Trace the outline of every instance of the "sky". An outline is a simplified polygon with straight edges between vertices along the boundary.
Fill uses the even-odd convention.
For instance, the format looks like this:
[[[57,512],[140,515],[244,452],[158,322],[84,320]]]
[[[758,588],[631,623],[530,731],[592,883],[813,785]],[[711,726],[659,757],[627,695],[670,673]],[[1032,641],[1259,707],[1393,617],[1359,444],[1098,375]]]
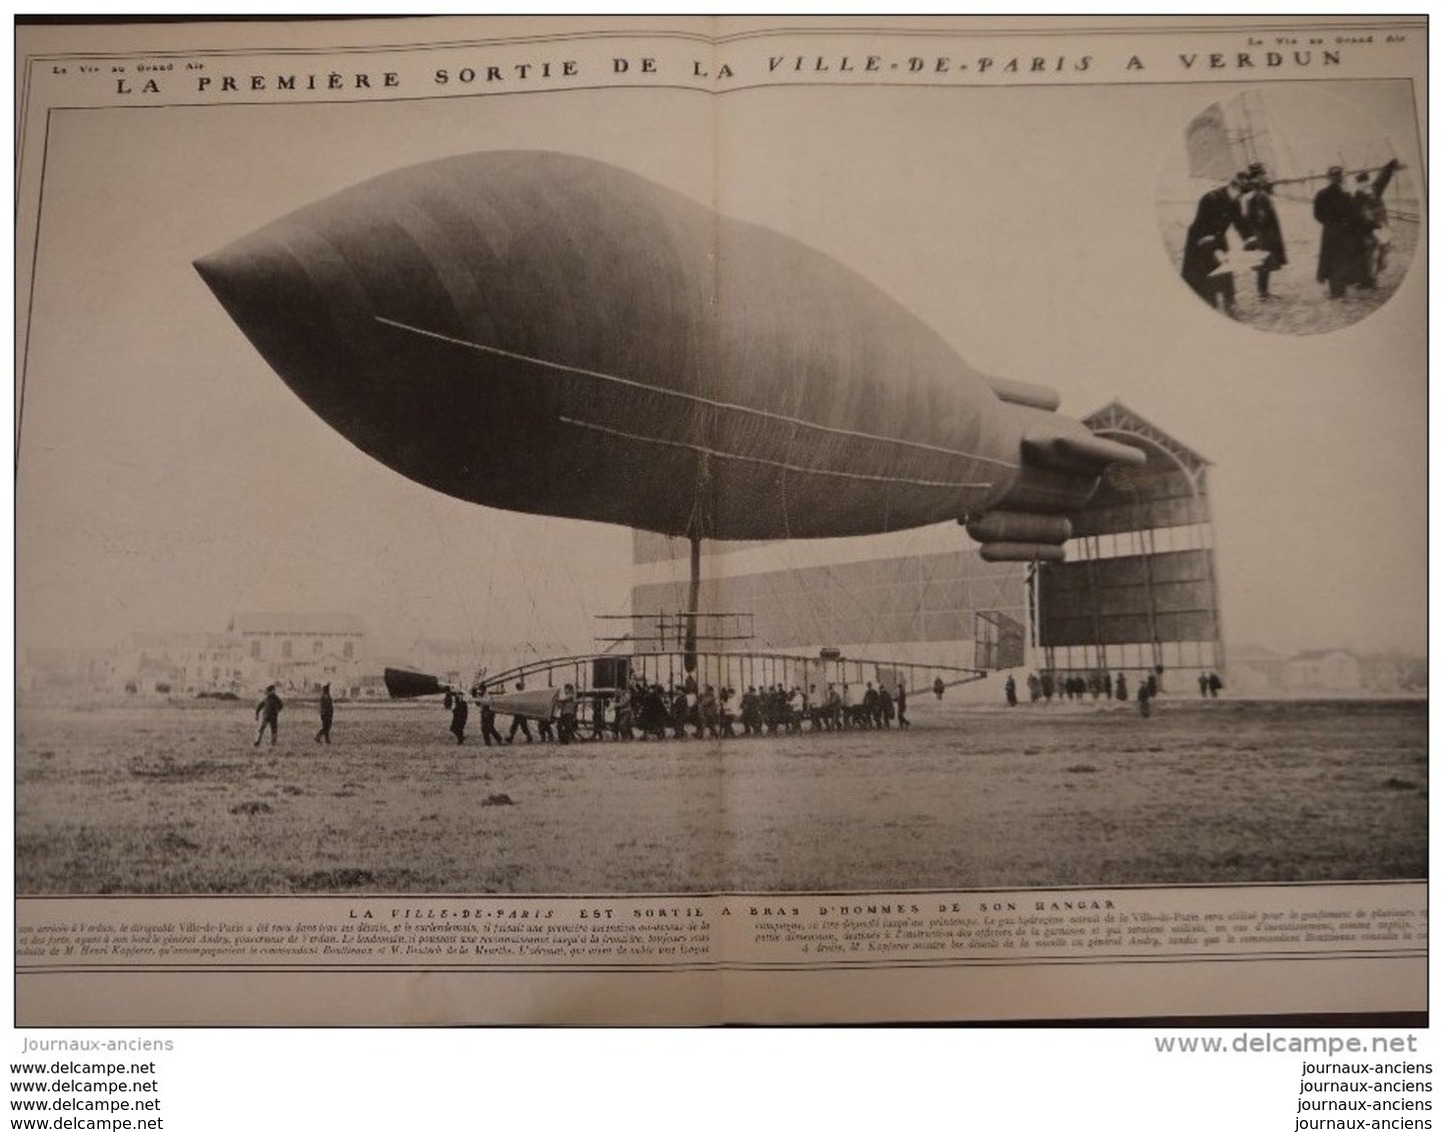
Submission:
[[[1186,122],[1220,95],[1215,85],[1016,90],[855,88],[740,91],[720,97],[678,90],[605,90],[369,104],[77,109],[52,113],[44,160],[43,208],[26,327],[17,503],[17,633],[20,645],[108,645],[130,630],[222,630],[234,611],[302,609],[359,612],[384,649],[421,637],[588,643],[595,615],[625,610],[632,540],[624,529],[482,509],[419,487],[365,456],[313,415],[263,363],[195,274],[191,261],[291,210],[390,169],[455,153],[516,147],[555,150],[614,162],[744,220],[764,224],[836,257],[911,309],[981,372],[1054,386],[1074,417],[1118,399],[1210,460],[1224,629],[1230,644],[1426,652],[1426,265],[1420,256],[1395,296],[1367,320],[1327,335],[1274,335],[1216,317],[1176,277],[1161,240],[1157,200],[1179,160]],[[1408,89],[1395,83],[1293,83],[1292,101],[1344,102],[1420,168]]]

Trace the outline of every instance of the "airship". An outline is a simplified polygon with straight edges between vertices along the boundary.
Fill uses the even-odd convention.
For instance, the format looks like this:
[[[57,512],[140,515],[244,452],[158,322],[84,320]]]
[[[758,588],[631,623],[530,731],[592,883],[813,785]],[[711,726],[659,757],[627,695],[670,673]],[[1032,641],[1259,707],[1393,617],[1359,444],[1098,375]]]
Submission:
[[[287,214],[194,262],[198,273],[254,348],[305,404],[362,451],[422,486],[488,507],[623,525],[694,541],[840,537],[898,531],[954,520],[964,523],[988,560],[1056,560],[1071,533],[1069,515],[1084,507],[1109,465],[1143,463],[1140,450],[1100,437],[1057,411],[1061,399],[1051,387],[981,375],[934,329],[872,283],[830,256],[782,233],[737,219],[612,164],[551,151],[494,151],[447,157],[387,172]]]

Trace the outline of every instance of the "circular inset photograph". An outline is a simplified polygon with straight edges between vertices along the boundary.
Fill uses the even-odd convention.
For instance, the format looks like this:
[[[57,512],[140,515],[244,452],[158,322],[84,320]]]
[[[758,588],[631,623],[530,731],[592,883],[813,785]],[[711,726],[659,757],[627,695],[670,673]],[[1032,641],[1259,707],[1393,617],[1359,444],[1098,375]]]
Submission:
[[[1325,333],[1354,324],[1384,305],[1404,280],[1421,240],[1422,183],[1412,91],[1400,83],[1347,83],[1306,82],[1239,91],[1208,103],[1183,128],[1159,182],[1158,207],[1164,242],[1180,281],[1216,314],[1268,331],[1295,334]]]

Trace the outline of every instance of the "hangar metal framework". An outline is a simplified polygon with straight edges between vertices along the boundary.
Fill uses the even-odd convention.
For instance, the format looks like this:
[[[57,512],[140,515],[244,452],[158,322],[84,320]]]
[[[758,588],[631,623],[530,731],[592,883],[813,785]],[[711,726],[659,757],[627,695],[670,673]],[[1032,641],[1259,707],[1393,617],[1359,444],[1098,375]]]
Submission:
[[[1113,402],[1084,420],[1094,433],[1133,445],[1147,453],[1142,467],[1112,466],[1087,506],[1073,516],[1073,536],[1065,563],[1040,562],[1032,589],[1034,629],[1047,668],[1060,673],[1187,670],[1223,672],[1224,658],[1208,482],[1209,461],[1122,404]]]
[[[1209,486],[1211,461],[1126,406],[1114,401],[1083,421],[1092,433],[1143,451],[1144,463],[1111,465],[1087,505],[1073,512],[1065,562],[991,563],[952,542],[955,533],[939,528],[916,545],[891,543],[912,553],[845,561],[830,558],[824,546],[810,557],[791,544],[737,544],[751,555],[745,565],[721,567],[698,588],[698,606],[713,650],[775,649],[789,655],[815,654],[819,646],[838,646],[846,657],[882,652],[921,666],[973,666],[977,674],[1030,666],[1062,676],[1100,677],[1106,673],[1222,673],[1225,666]],[[682,559],[682,541],[638,532],[633,560],[642,573],[632,587],[632,613],[616,618],[627,634],[604,639],[609,647],[679,648],[683,615],[676,611],[670,635],[660,630],[662,612],[688,609],[687,582],[673,571],[654,569]]]

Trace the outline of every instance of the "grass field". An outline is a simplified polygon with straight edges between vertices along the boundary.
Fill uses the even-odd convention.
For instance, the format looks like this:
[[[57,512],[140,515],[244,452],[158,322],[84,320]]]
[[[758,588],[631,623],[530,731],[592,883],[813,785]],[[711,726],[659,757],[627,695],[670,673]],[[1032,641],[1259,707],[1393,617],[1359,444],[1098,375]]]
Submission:
[[[60,708],[20,705],[17,752],[17,886],[19,894],[444,892],[562,893],[853,890],[1422,878],[1427,862],[1427,709],[1423,701],[1160,701],[1149,720],[1129,704],[976,707],[915,697],[912,729],[749,739],[484,747],[475,733],[457,749],[440,705],[339,705],[332,747],[312,743],[315,721],[304,704],[283,713],[280,745],[254,749],[250,704]]]

